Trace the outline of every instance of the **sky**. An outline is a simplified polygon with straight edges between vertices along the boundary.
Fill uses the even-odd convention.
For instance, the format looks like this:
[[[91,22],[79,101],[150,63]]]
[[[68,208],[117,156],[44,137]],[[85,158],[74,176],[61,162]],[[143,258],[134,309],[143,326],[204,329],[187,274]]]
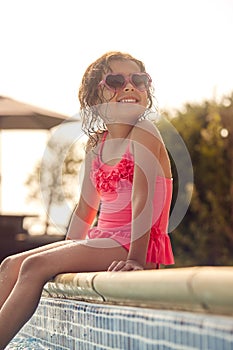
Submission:
[[[233,71],[232,67],[233,57],[232,41],[233,25],[233,0],[120,0],[113,2],[106,0],[0,0],[0,94],[70,116],[76,114],[79,109],[77,93],[83,74],[88,65],[105,52],[112,50],[128,52],[145,63],[147,71],[152,77],[159,108],[171,110],[180,109],[187,102],[200,102],[205,99],[220,98],[233,90]],[[28,212],[35,211],[34,207],[25,203],[25,191],[23,184],[29,172],[43,153],[47,136],[44,132],[3,132],[1,137],[2,201],[2,212]],[[20,165],[15,161],[20,158]]]

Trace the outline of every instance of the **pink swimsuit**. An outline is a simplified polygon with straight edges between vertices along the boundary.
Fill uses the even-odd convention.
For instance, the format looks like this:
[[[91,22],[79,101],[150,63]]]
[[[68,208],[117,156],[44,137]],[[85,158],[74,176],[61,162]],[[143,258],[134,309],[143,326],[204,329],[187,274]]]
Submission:
[[[107,135],[107,131],[103,137],[99,153],[94,160],[92,165],[91,178],[101,197],[101,201],[100,214],[98,218],[98,222],[96,227],[92,227],[88,232],[89,239],[98,238],[110,238],[119,243],[125,248],[129,250],[131,238],[131,199],[134,165],[134,159],[128,145],[127,149],[122,158],[117,164],[113,166],[103,163],[101,157],[103,145]],[[172,179],[157,176],[155,190],[153,205],[153,218],[147,254],[147,262],[162,264],[174,264],[174,259],[171,246],[170,239],[167,233],[170,206],[172,195]]]

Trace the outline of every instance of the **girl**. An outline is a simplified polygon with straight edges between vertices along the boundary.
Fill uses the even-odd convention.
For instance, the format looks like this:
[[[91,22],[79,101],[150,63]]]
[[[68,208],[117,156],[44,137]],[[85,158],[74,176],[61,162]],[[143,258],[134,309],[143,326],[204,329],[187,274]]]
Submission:
[[[152,96],[151,77],[146,73],[144,64],[130,55],[118,52],[108,52],[88,67],[84,75],[79,92],[79,96],[84,130],[89,136],[86,153],[84,178],[79,202],[72,216],[65,240],[9,257],[2,262],[0,276],[0,350],[4,348],[33,314],[39,302],[44,284],[57,274],[69,272],[112,271],[125,271],[158,268],[160,264],[174,264],[167,228],[172,190],[172,183],[169,159],[158,129],[145,117],[152,106]],[[97,226],[92,226],[98,210],[99,214]]]

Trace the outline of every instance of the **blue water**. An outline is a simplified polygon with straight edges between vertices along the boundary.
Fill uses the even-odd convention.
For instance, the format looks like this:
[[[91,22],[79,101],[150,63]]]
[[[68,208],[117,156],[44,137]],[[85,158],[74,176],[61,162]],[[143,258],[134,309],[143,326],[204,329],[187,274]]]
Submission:
[[[47,347],[44,347],[38,340],[38,339],[30,337],[31,338],[20,337],[22,336],[16,336],[10,343],[6,348],[6,350],[47,350],[51,350]]]

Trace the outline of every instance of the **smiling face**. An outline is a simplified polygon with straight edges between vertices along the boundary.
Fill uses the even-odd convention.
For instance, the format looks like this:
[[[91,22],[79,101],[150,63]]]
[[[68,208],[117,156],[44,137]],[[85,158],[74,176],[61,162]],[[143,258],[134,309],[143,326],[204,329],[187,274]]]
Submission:
[[[140,105],[143,107],[147,107],[148,102],[148,98],[147,91],[141,91],[136,88],[129,80],[123,88],[116,91],[115,92],[111,90],[104,86],[103,91],[103,97],[105,101],[108,101],[120,103],[127,103]],[[110,64],[111,73],[115,74],[120,73],[127,77],[134,73],[141,73],[140,69],[136,62],[129,60],[113,60]]]
[[[138,89],[127,79],[127,81],[123,88],[115,90],[109,89],[106,85],[102,85],[98,88],[102,90],[102,95],[104,103],[99,106],[99,112],[102,118],[106,124],[123,124],[134,125],[142,114],[144,113],[147,107],[148,103],[148,95],[146,90],[142,91]],[[139,66],[134,61],[130,60],[113,60],[110,64],[111,74],[121,74],[128,78],[131,74],[136,73],[141,73]]]
[[[87,67],[82,79],[78,94],[80,105],[80,111],[82,122],[82,128],[89,137],[95,147],[99,139],[99,130],[103,131],[106,130],[106,125],[112,123],[128,123],[134,125],[146,109],[150,109],[153,105],[153,86],[146,84],[147,88],[145,92],[140,88],[144,85],[143,80],[146,81],[145,74],[146,69],[144,63],[131,55],[127,53],[123,53],[118,51],[110,51],[101,56]],[[105,79],[107,74],[120,74],[124,76],[112,78],[118,86],[123,82],[122,88],[116,91],[107,87]],[[130,83],[130,78],[134,83]],[[139,89],[134,87],[139,85]],[[144,74],[143,78],[140,73]],[[137,74],[132,76],[135,72]]]

